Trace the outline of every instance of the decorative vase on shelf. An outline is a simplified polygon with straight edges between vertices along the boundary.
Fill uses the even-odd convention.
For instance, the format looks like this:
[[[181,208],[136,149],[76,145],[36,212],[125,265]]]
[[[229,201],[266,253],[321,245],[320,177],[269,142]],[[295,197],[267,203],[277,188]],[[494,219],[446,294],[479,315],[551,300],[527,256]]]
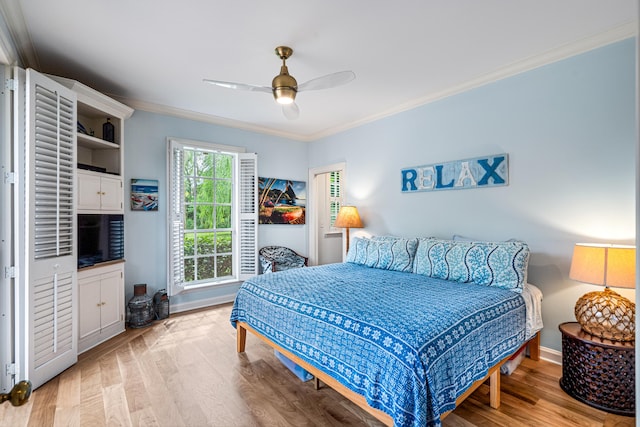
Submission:
[[[109,118],[107,118],[107,120],[103,125],[103,140],[114,143],[115,141],[115,132],[114,125],[111,123]]]

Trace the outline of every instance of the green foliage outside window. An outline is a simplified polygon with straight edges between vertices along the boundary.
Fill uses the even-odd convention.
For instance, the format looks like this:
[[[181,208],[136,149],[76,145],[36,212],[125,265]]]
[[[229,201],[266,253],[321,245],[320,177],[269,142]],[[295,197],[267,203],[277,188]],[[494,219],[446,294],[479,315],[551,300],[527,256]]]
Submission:
[[[184,233],[185,281],[190,282],[219,278],[232,275],[232,214],[232,176],[233,156],[211,152],[185,149],[184,180],[185,206]]]

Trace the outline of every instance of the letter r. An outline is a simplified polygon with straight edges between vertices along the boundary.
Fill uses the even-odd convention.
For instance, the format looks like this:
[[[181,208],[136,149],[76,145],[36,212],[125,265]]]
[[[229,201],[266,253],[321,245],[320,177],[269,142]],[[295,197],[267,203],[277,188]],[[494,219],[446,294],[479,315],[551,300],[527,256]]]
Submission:
[[[411,191],[417,191],[417,187],[415,181],[418,176],[416,169],[406,169],[402,171],[402,192]]]

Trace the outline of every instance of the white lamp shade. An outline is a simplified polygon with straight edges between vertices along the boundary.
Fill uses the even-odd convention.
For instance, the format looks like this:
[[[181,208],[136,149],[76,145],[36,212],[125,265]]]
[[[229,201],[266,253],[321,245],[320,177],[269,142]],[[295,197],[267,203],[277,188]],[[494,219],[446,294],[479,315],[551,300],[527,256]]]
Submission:
[[[635,288],[635,263],[636,258],[634,246],[578,243],[574,248],[569,278],[582,282],[600,285],[627,288]]]

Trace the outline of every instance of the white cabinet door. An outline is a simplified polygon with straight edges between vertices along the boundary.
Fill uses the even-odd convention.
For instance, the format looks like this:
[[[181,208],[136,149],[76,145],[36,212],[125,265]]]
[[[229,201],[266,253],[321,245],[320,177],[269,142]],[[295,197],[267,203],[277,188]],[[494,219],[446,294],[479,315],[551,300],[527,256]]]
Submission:
[[[117,176],[103,176],[97,173],[77,170],[77,190],[78,210],[87,213],[104,213],[115,212],[122,213],[123,209],[123,190],[122,179]]]
[[[77,208],[80,210],[89,210],[100,209],[101,199],[101,178],[98,176],[77,171]]]
[[[123,277],[119,271],[115,271],[108,274],[103,275],[100,282],[101,286],[101,312],[100,310],[101,326],[103,329],[113,325],[121,321],[123,317],[122,314],[123,306],[122,302],[123,288]]]
[[[101,304],[101,289],[100,276],[94,276],[92,277],[78,279],[79,291],[79,338],[82,339],[92,334],[99,332],[101,325],[101,318],[100,314]]]
[[[79,294],[79,352],[83,352],[124,331],[124,263],[116,263],[84,269],[78,272]]]
[[[123,208],[123,196],[122,179],[118,178],[105,177],[101,177],[101,202],[100,209],[112,211],[114,210],[121,211]]]

